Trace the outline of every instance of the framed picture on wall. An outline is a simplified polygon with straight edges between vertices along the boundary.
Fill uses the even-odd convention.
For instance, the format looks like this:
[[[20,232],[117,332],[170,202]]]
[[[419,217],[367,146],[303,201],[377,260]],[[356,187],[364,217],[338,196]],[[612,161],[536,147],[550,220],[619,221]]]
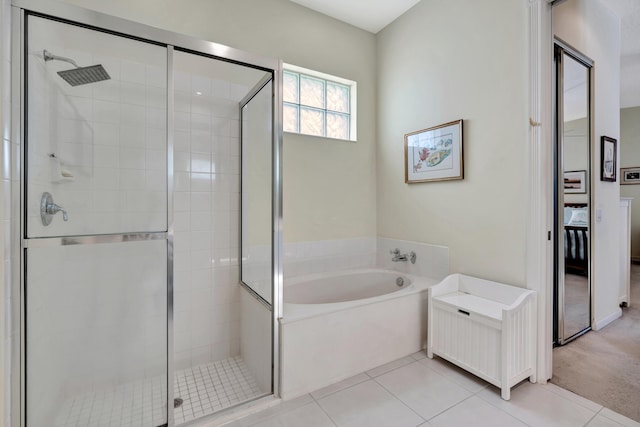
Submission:
[[[627,168],[620,168],[621,174],[621,184],[623,185],[640,184],[640,167],[631,167]]]
[[[579,171],[564,171],[564,194],[577,193],[586,193],[586,170]]]
[[[405,183],[412,183],[451,180],[463,179],[463,120],[458,120],[429,128],[409,133],[404,135],[405,167]]]
[[[606,136],[601,136],[601,181],[606,181],[615,182],[617,178],[616,173],[617,167],[616,163],[617,155],[617,140]]]

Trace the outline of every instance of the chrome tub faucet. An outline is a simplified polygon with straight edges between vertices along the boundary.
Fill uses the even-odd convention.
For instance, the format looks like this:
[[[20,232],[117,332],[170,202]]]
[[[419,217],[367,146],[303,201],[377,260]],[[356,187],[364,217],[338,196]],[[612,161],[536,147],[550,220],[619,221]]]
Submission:
[[[395,262],[405,262],[409,260],[413,264],[415,264],[416,260],[416,254],[413,250],[408,253],[401,254],[399,248],[392,249],[389,253],[393,255],[392,261]]]

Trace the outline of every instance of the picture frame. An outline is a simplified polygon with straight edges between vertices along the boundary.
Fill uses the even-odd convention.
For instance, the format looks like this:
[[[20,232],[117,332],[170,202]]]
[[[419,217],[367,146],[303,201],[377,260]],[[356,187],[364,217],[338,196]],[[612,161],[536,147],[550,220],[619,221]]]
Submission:
[[[620,185],[627,185],[640,184],[640,167],[630,167],[626,168],[620,168],[621,176],[621,180]]]
[[[432,127],[405,134],[404,139],[405,183],[409,184],[423,182],[428,182],[463,179],[464,175],[463,160],[463,120],[461,119]]]
[[[586,194],[587,190],[586,185],[587,187],[586,177],[587,175],[586,170],[580,170],[576,171],[564,171],[564,194]]]
[[[606,136],[601,136],[601,181],[615,182],[617,179],[616,175],[617,167],[617,140]]]

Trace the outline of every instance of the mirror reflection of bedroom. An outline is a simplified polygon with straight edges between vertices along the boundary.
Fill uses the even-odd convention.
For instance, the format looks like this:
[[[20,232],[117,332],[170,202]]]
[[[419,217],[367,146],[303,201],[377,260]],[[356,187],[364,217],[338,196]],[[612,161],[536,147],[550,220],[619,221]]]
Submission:
[[[557,40],[555,55],[556,66],[557,116],[556,161],[556,212],[555,303],[554,341],[556,345],[563,345],[589,331],[591,326],[590,237],[591,178],[590,127],[590,60]]]

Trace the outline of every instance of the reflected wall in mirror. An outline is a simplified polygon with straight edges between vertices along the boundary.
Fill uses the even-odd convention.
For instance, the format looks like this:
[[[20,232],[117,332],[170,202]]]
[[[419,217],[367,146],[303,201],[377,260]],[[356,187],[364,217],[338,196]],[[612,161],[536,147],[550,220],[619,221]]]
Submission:
[[[556,306],[555,327],[555,343],[562,345],[588,331],[591,323],[591,298],[590,265],[591,240],[590,235],[591,173],[590,94],[590,78],[591,64],[573,52],[568,52],[565,46],[556,45],[556,95],[557,99],[556,160],[556,247],[555,302]]]

